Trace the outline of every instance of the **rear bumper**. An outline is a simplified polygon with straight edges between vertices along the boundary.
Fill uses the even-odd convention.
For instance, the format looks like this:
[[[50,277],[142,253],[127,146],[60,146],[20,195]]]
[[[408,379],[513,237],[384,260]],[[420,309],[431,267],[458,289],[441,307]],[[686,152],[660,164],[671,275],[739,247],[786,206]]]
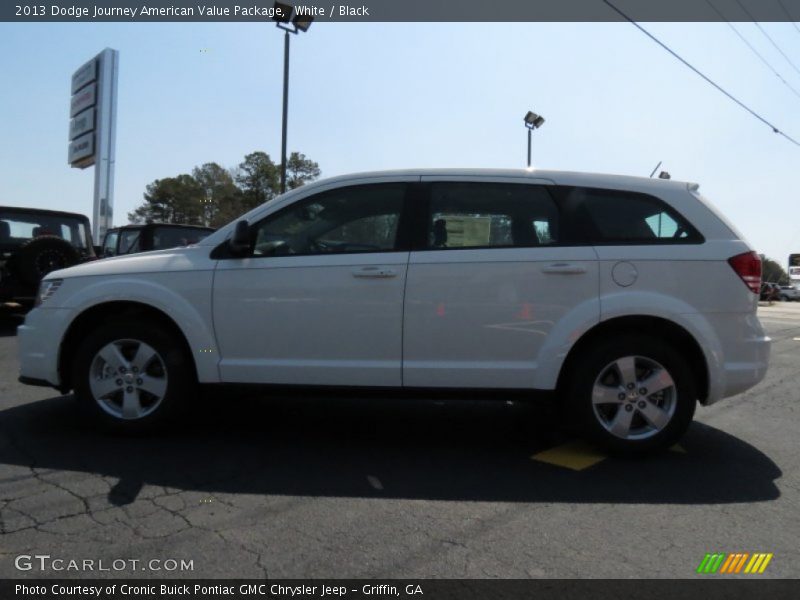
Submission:
[[[706,315],[717,333],[719,342],[718,348],[712,351],[713,356],[709,362],[709,393],[703,404],[709,405],[725,398],[739,394],[753,387],[763,380],[768,370],[771,345],[771,340],[765,333],[757,316],[753,314],[735,315],[726,314]]]

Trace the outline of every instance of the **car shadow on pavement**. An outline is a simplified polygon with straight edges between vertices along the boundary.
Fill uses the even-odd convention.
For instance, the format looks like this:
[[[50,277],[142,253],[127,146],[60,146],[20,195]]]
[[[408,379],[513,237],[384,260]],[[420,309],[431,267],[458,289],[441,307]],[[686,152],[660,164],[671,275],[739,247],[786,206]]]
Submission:
[[[169,431],[154,436],[122,437],[96,431],[80,419],[71,396],[52,398],[0,411],[0,463],[90,473],[118,479],[107,499],[116,506],[131,503],[145,484],[210,493],[226,493],[470,501],[604,503],[710,504],[767,501],[780,497],[775,482],[782,474],[774,462],[757,448],[718,429],[695,422],[681,444],[686,452],[666,451],[640,459],[608,458],[582,472],[533,461],[531,455],[566,440],[552,432],[550,417],[539,418],[542,409],[531,403],[373,400],[253,399],[220,394],[197,402],[191,413]]]

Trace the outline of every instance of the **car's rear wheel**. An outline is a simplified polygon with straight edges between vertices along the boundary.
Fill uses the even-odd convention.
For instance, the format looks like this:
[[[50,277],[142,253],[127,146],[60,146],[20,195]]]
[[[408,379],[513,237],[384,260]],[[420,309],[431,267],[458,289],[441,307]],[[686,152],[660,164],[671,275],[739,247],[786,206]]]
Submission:
[[[611,451],[623,453],[636,453],[657,450],[674,444],[685,432],[693,418],[697,395],[693,373],[683,356],[671,346],[657,339],[643,336],[627,335],[603,342],[583,352],[574,365],[568,392],[569,416],[586,436]]]
[[[179,407],[193,396],[195,388],[193,370],[182,344],[175,334],[151,321],[131,319],[105,325],[88,335],[77,351],[73,368],[73,382],[77,398],[84,409],[96,419],[113,428],[132,432],[151,429],[163,425],[175,415]]]

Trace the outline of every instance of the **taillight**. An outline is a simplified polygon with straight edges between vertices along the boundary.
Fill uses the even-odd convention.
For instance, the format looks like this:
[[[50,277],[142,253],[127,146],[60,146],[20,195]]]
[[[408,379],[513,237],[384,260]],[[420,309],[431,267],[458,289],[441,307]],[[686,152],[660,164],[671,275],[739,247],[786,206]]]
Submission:
[[[759,294],[761,281],[762,269],[761,259],[757,253],[753,251],[740,254],[732,257],[728,259],[729,264],[753,293]]]

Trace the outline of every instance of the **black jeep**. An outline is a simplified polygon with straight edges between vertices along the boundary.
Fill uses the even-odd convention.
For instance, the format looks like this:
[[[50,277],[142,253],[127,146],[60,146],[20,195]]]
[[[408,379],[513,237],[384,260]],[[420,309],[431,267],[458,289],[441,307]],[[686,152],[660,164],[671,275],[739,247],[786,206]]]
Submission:
[[[216,230],[208,227],[189,225],[157,223],[148,223],[123,226],[107,230],[102,247],[102,258],[108,257],[184,246],[197,243]]]
[[[92,242],[89,219],[81,214],[38,209],[0,206],[0,306],[7,304],[33,305],[39,282],[47,273],[96,258]]]

